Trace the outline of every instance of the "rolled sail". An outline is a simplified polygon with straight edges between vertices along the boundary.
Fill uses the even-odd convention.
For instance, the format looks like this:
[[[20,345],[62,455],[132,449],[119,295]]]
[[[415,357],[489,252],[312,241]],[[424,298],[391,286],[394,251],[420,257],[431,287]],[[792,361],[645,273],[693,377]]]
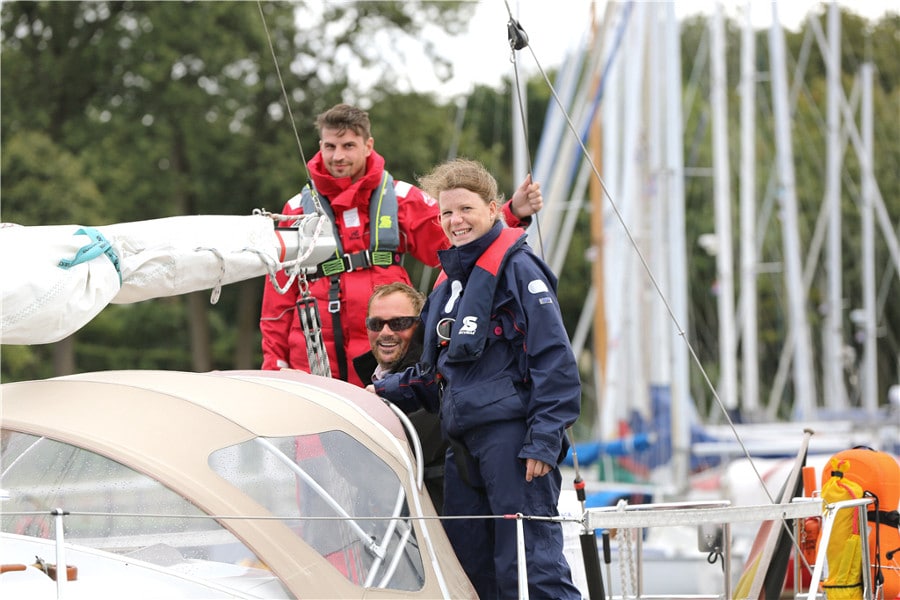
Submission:
[[[58,341],[75,332],[91,320],[109,303],[129,303],[209,289],[271,273],[285,266],[299,272],[309,269],[332,256],[335,248],[330,222],[318,215],[302,217],[295,228],[276,230],[274,221],[267,216],[195,215],[92,227],[69,225],[27,227],[10,224],[0,226],[0,285],[2,289],[2,344],[38,344]]]

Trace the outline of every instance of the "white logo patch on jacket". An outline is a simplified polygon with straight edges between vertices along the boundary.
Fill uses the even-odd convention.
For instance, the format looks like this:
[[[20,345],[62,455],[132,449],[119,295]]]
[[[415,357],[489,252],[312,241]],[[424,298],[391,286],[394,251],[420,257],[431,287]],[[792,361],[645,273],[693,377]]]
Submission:
[[[459,334],[464,335],[475,335],[477,331],[477,316],[466,316],[462,318],[463,325],[459,330]]]
[[[530,282],[527,287],[528,291],[532,294],[536,295],[536,294],[548,292],[549,290],[545,282],[539,279],[535,279]]]

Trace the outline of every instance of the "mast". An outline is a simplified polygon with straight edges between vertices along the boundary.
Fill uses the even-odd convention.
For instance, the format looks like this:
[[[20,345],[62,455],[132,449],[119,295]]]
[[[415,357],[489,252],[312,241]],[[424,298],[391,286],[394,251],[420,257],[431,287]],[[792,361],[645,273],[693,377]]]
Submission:
[[[756,236],[755,103],[756,78],[755,59],[755,32],[752,25],[751,7],[749,1],[745,5],[745,20],[742,33],[741,68],[741,152],[740,175],[740,286],[741,358],[741,406],[749,416],[754,416],[759,410],[759,384],[757,302],[757,257]]]
[[[785,267],[784,274],[787,293],[790,329],[795,338],[793,368],[794,395],[793,416],[795,420],[806,420],[815,416],[815,394],[812,365],[810,336],[806,313],[806,294],[803,284],[798,228],[798,218],[793,155],[790,136],[791,118],[788,103],[788,91],[783,31],[778,19],[777,3],[772,2],[772,23],[769,32],[773,105],[775,120],[776,152],[779,199],[781,206],[782,228]]]
[[[614,432],[613,424],[631,408],[646,407],[648,398],[646,380],[641,368],[641,354],[644,348],[633,349],[633,334],[641,325],[635,309],[637,277],[628,275],[641,272],[642,268],[623,228],[617,224],[607,231],[605,262],[608,316],[607,321],[610,347],[616,350],[610,353],[604,392],[602,421],[610,434]],[[622,93],[615,96],[616,102],[604,102],[604,151],[606,180],[612,197],[617,203],[624,226],[636,232],[636,200],[639,194],[638,181],[639,142],[641,135],[640,110],[634,110],[640,105],[646,43],[644,14],[648,4],[636,3],[632,6],[624,37],[623,51],[613,65],[615,81]]]
[[[711,19],[711,95],[713,138],[713,170],[715,221],[717,243],[715,252],[718,289],[718,303],[719,356],[721,373],[718,385],[718,394],[726,409],[733,411],[737,408],[736,379],[734,300],[730,170],[728,157],[727,116],[724,17],[721,3],[717,3]]]
[[[873,163],[873,107],[872,100],[873,66],[870,62],[861,66],[861,85],[862,91],[861,114],[861,123],[864,154],[862,180],[862,224],[861,228],[863,287],[863,319],[864,337],[863,366],[861,375],[862,393],[861,404],[870,415],[876,414],[878,405],[876,307],[875,275],[874,262],[875,258],[874,195],[875,185]]]
[[[840,12],[836,2],[830,2],[828,13],[828,44],[826,59],[827,83],[827,141],[826,200],[829,222],[826,251],[827,309],[823,334],[824,358],[824,399],[826,406],[835,409],[845,408],[847,404],[843,373],[842,351],[843,347],[842,312],[843,307],[841,250],[842,242],[841,187],[840,179],[843,144],[841,138],[840,102],[841,68],[840,39],[841,33]]]
[[[694,412],[691,402],[689,380],[689,365],[687,341],[684,337],[688,322],[688,294],[687,253],[685,239],[684,175],[680,34],[679,24],[674,12],[674,3],[668,2],[666,6],[664,70],[665,76],[665,173],[664,186],[668,209],[668,219],[670,291],[672,310],[682,331],[673,331],[671,337],[672,357],[671,422],[672,430],[672,474],[676,485],[687,486],[690,463],[690,417]]]
[[[666,99],[665,55],[667,48],[665,43],[658,43],[651,48],[648,63],[646,91],[648,105],[647,116],[647,154],[649,162],[646,178],[646,214],[648,221],[648,242],[649,262],[658,285],[663,292],[664,298],[648,286],[645,293],[649,310],[649,341],[655,352],[648,366],[649,383],[654,386],[664,386],[671,393],[671,338],[668,334],[672,324],[665,307],[664,299],[669,297],[671,288],[667,258],[669,254],[668,223],[669,217],[664,188],[664,162],[663,104]],[[666,40],[666,25],[660,5],[655,3],[648,12],[649,22],[649,39]]]
[[[626,74],[626,113],[624,135],[623,192],[618,198],[626,227],[631,231],[636,247],[642,252],[647,248],[647,239],[644,188],[646,172],[645,150],[646,146],[645,134],[646,98],[645,88],[647,57],[647,28],[650,5],[640,4],[635,6],[633,14],[635,28],[629,32],[630,64]],[[630,372],[622,381],[623,398],[628,399],[625,404],[645,415],[650,415],[649,383],[646,330],[647,310],[644,294],[646,278],[636,251],[626,242],[621,256],[629,274],[641,274],[637,276],[624,276],[622,290],[624,325],[621,335],[624,350],[619,354],[623,364],[630,366]]]
[[[603,436],[613,437],[616,433],[616,417],[624,411],[617,412],[617,404],[627,397],[620,389],[621,371],[628,366],[622,358],[621,333],[625,316],[622,299],[622,274],[626,245],[621,227],[615,226],[606,231],[606,250],[604,254],[604,286],[609,292],[606,296],[607,331],[608,345],[615,350],[608,355],[607,372],[603,388],[598,394],[602,401],[599,417]],[[603,149],[605,181],[611,197],[617,201],[623,197],[623,185],[624,157],[623,146],[626,136],[623,132],[626,116],[624,108],[627,85],[626,75],[630,66],[628,39],[634,22],[634,12],[621,26],[625,28],[622,43],[623,50],[609,66],[606,86],[624,92],[610,96],[600,105],[604,126]],[[605,212],[595,217],[605,221]]]
[[[593,330],[593,351],[596,368],[594,374],[595,389],[599,391],[604,389],[607,367],[607,332],[604,275],[604,245],[603,192],[601,184],[595,177],[590,177],[589,184],[591,213],[590,224],[590,245],[592,252],[592,288],[594,292]],[[598,173],[603,173],[602,121],[601,112],[597,111],[590,128],[589,141],[592,162]],[[594,13],[595,3],[591,2],[591,48],[598,44],[599,34],[597,21]],[[592,80],[592,88],[596,90],[599,86],[599,72],[595,70]]]

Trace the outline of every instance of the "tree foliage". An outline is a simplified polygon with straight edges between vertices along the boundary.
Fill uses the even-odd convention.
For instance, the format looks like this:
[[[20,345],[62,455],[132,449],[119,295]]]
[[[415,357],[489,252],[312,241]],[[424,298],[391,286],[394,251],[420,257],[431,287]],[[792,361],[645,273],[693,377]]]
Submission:
[[[26,224],[80,223],[93,225],[192,214],[247,214],[259,207],[275,211],[306,182],[305,164],[316,148],[314,116],[335,102],[363,97],[367,91],[351,79],[339,55],[367,57],[363,65],[378,65],[371,46],[373,33],[412,40],[424,18],[457,28],[473,7],[462,2],[354,2],[324,5],[324,11],[313,15],[291,3],[123,2],[6,2],[0,9],[3,49],[0,94],[4,220]],[[195,370],[257,366],[260,362],[257,323],[262,280],[227,286],[218,305],[211,309],[204,293],[131,307],[114,306],[56,350],[75,354],[57,362],[79,368],[127,368],[152,365]],[[433,134],[421,140],[399,125],[390,131],[406,131],[406,141],[394,140],[398,148],[411,147],[397,168],[412,174],[437,161],[446,123],[444,110],[423,99],[417,107],[417,128],[430,121]],[[51,348],[4,348],[3,378],[52,375]],[[391,105],[393,73],[387,70],[375,74],[379,98]],[[120,335],[131,327],[154,323],[143,335]]]

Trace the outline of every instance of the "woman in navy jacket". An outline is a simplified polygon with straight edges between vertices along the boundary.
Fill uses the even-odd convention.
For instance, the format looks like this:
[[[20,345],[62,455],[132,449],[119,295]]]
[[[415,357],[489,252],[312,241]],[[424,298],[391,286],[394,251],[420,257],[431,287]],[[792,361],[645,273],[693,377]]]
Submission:
[[[423,357],[417,365],[375,383],[374,391],[409,412],[421,407],[441,414],[443,436],[450,442],[445,467],[445,516],[479,516],[483,518],[444,520],[444,526],[459,558],[482,600],[518,597],[515,520],[495,518],[515,514],[556,517],[561,481],[558,465],[569,449],[564,430],[578,418],[580,407],[580,378],[556,298],[556,278],[546,264],[533,254],[522,231],[503,226],[496,181],[479,162],[455,160],[441,165],[420,180],[423,189],[439,201],[441,226],[452,247],[438,252],[443,271],[422,312],[425,335]],[[529,593],[532,598],[581,599],[563,554],[562,528],[558,521],[524,520]]]

